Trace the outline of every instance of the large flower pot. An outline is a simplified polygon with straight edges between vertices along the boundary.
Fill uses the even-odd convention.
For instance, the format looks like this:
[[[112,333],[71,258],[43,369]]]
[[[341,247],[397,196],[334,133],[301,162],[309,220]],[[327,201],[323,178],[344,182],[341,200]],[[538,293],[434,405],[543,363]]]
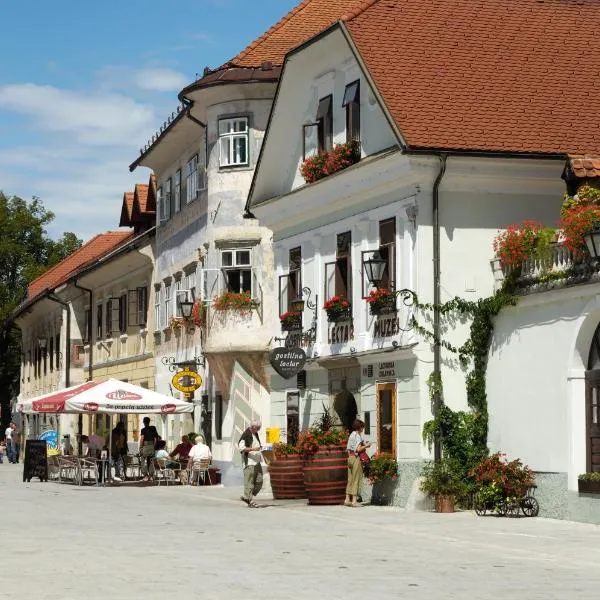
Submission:
[[[598,494],[600,495],[600,481],[594,480],[578,480],[578,489],[579,493]]]
[[[453,496],[439,495],[435,495],[435,511],[439,513],[451,513],[455,512],[455,502]]]
[[[278,456],[269,465],[268,469],[270,474],[270,479],[273,496],[276,499],[294,499],[307,497],[304,483],[303,466],[303,456],[296,454]]]
[[[372,490],[371,504],[383,506],[387,506],[393,504],[394,493],[397,484],[397,480],[385,479],[374,484]]]
[[[344,504],[347,481],[347,452],[344,446],[327,446],[318,449],[316,453],[307,455],[304,464],[304,480],[309,505],[323,505]]]

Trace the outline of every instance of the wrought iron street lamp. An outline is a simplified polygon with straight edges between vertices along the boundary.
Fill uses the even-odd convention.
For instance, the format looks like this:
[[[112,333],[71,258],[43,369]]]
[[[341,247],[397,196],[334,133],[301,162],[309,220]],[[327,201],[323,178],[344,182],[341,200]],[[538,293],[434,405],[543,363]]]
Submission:
[[[191,317],[194,303],[190,300],[182,300],[178,300],[179,307],[181,314],[184,319],[190,319]]]
[[[382,257],[380,251],[378,250],[373,252],[372,257],[364,261],[363,264],[368,281],[378,289],[383,280],[384,273],[388,263],[386,259]]]
[[[597,226],[583,236],[588,250],[591,258],[594,259],[600,259],[600,227]]]

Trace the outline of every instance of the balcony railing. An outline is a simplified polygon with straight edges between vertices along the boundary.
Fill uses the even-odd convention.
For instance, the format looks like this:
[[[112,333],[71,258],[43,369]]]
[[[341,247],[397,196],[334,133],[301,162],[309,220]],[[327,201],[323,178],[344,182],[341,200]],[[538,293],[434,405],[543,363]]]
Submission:
[[[491,261],[495,284],[495,290],[504,287],[513,294],[522,295],[581,284],[600,281],[600,263],[584,258],[575,258],[569,249],[562,243],[554,243],[545,257],[532,257],[523,262],[520,267],[509,269],[503,269],[498,259]]]

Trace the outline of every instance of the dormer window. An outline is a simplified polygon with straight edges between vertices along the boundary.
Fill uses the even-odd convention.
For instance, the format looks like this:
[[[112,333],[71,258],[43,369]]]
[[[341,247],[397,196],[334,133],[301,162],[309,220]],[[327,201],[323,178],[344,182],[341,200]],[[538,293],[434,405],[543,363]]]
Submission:
[[[249,142],[248,117],[236,117],[238,118],[219,119],[218,124],[219,140],[220,162],[220,167],[244,166],[249,164],[248,152]]]
[[[319,103],[316,118],[318,134],[318,149],[320,153],[331,149],[333,145],[333,115],[332,110],[333,96],[329,95],[320,100]]]
[[[342,105],[346,110],[346,142],[360,141],[360,81],[356,80],[346,86]]]

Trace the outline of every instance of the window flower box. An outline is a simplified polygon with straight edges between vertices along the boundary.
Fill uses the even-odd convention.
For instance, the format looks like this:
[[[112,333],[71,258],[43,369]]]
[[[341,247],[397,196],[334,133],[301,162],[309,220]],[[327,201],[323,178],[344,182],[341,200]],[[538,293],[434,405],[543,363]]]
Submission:
[[[586,473],[579,476],[578,481],[578,489],[579,493],[586,494],[596,494],[600,495],[600,473]]]
[[[216,311],[235,311],[243,313],[247,313],[258,306],[258,303],[252,299],[250,292],[233,292],[227,291],[214,299],[213,305]]]
[[[297,331],[302,329],[302,313],[294,311],[289,311],[280,315],[280,319],[281,327],[282,331]]]
[[[360,143],[356,141],[335,145],[331,150],[321,152],[304,160],[300,168],[300,172],[306,183],[312,183],[344,169],[356,163],[360,160]]]
[[[351,305],[349,301],[345,297],[336,295],[326,301],[323,307],[327,314],[328,321],[332,323],[349,320],[352,318]]]
[[[366,301],[369,306],[370,314],[375,316],[391,314],[396,312],[396,297],[390,290],[383,288],[380,289],[372,290],[366,299]]]

